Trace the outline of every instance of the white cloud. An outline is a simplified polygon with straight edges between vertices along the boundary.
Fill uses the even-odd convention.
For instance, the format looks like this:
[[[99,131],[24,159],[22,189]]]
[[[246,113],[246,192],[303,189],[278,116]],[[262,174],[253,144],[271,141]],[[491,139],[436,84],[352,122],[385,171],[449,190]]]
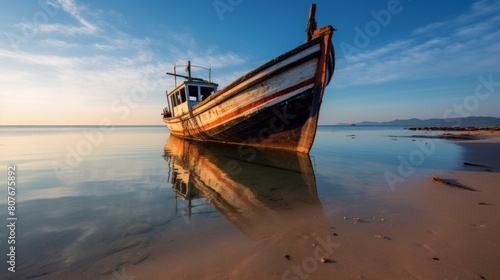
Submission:
[[[72,0],[58,0],[59,9],[70,15],[73,22],[55,22],[59,17],[52,18],[50,23],[30,26],[38,31],[23,48],[23,51],[0,49],[0,82],[2,94],[2,113],[7,107],[9,119],[0,118],[0,123],[9,123],[13,120],[30,119],[27,123],[40,123],[40,116],[47,118],[46,122],[54,123],[51,117],[61,124],[66,121],[54,116],[71,114],[71,119],[79,118],[77,123],[98,121],[107,114],[117,122],[130,123],[141,123],[140,119],[144,114],[156,121],[163,106],[164,91],[173,88],[174,80],[166,76],[165,72],[171,70],[174,63],[185,63],[189,60],[196,64],[217,69],[217,82],[223,85],[231,80],[242,69],[236,69],[245,63],[247,59],[233,52],[221,52],[215,47],[201,47],[189,32],[178,34],[170,33],[166,42],[161,38],[138,37],[127,33],[112,25],[109,18],[104,18],[103,14],[92,10]],[[123,111],[118,114],[110,108],[115,101],[130,97],[134,90],[145,90],[148,98],[132,105],[129,119],[117,119]],[[28,23],[13,24],[18,27]],[[88,36],[67,36],[84,34]],[[107,11],[106,16],[113,15]],[[158,107],[157,111],[150,109]]]
[[[480,1],[472,5],[469,12],[449,21],[432,23],[423,27],[414,30],[411,37],[393,42],[382,47],[346,56],[344,60],[339,60],[335,83],[339,87],[357,84],[371,84],[399,80],[407,80],[437,77],[447,77],[468,75],[472,74],[477,75],[484,72],[498,71],[498,60],[493,59],[500,51],[500,33],[496,27],[500,25],[500,16],[491,11],[500,11],[500,2]]]
[[[56,33],[74,36],[75,35],[80,35],[84,34],[91,35],[95,34],[101,29],[90,21],[82,16],[82,13],[85,9],[85,7],[77,5],[74,0],[57,0],[57,4],[50,2],[47,3],[50,5],[58,5],[61,9],[72,17],[77,23],[77,25],[66,24],[56,23],[44,23],[28,22],[28,21],[16,24],[17,27],[21,30],[31,30],[32,34],[45,33]]]
[[[97,43],[96,43],[92,46],[96,49],[106,51],[115,50],[119,48],[120,48],[120,46],[107,44]]]
[[[444,26],[448,25],[448,23],[442,22],[436,22],[427,25],[423,27],[418,28],[413,31],[413,35],[420,35],[428,33],[440,28],[444,27]]]
[[[55,55],[44,55],[25,52],[17,52],[1,49],[0,50],[0,59],[3,59],[12,63],[30,65],[40,65],[49,67],[53,67],[66,69],[74,66],[78,59],[74,57],[66,57]]]
[[[205,67],[220,68],[229,68],[241,65],[245,63],[247,59],[233,52],[223,53],[217,52],[217,48],[205,48],[207,47],[200,48],[191,33],[185,33],[183,34],[171,32],[168,36],[167,42],[169,42],[166,47],[172,59],[173,57],[175,64],[186,64],[189,59],[194,64],[201,65]]]
[[[493,0],[494,1],[488,0],[482,0],[476,2],[471,5],[471,9],[469,13],[462,15],[455,19],[455,23],[469,23],[476,20],[482,20],[487,16],[499,14],[500,10],[500,2]]]
[[[44,44],[50,47],[63,48],[73,48],[78,46],[78,45],[74,43],[70,43],[66,41],[55,39],[46,39],[42,41]]]
[[[88,34],[94,34],[100,29],[82,16],[81,13],[85,8],[76,4],[74,0],[58,0],[58,2],[61,6],[63,10],[72,16],[72,17],[81,25],[77,27],[73,27],[55,26],[57,29],[52,31],[64,30],[64,32],[68,32],[73,35],[81,33]]]
[[[498,26],[498,24],[500,21],[500,16],[494,16],[492,17],[483,19],[483,21],[478,22],[469,24],[464,26],[456,31],[457,32],[456,36],[470,37],[474,37],[478,35],[497,30]]]

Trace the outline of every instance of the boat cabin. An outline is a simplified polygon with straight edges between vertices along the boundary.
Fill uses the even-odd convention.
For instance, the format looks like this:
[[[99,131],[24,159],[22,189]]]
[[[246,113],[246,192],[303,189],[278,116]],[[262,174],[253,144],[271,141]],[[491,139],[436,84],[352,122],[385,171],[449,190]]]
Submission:
[[[194,106],[208,98],[209,96],[217,90],[217,84],[205,81],[199,80],[193,80],[189,81],[184,81],[173,90],[171,92],[167,92],[167,101],[168,107],[165,109],[163,114],[165,118],[168,117],[177,117],[185,114]]]

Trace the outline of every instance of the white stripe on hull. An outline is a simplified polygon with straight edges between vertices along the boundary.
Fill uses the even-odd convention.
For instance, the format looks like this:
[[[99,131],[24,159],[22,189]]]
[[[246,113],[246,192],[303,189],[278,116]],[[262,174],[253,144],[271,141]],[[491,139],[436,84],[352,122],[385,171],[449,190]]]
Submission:
[[[198,107],[193,107],[193,114],[196,115],[207,109],[207,107],[213,106],[213,104],[218,104],[217,107],[221,101],[239,91],[247,87],[255,81],[274,71],[286,66],[299,60],[307,56],[316,52],[320,51],[320,44],[316,44],[305,50],[266,69],[257,74],[251,78],[243,82],[237,86],[229,90],[225,93],[215,98],[210,102]]]
[[[212,108],[196,117],[194,121],[199,128],[200,127],[207,125],[217,120],[222,116],[233,113],[241,108],[250,104],[257,100],[260,100],[285,89],[305,81],[313,77],[317,62],[317,60],[313,60],[297,69],[291,69],[292,71],[281,74],[245,90],[229,100],[218,106]],[[211,128],[214,128],[227,122],[244,115],[260,110],[265,107],[272,105],[294,96],[304,90],[312,87],[312,85],[301,88],[292,92],[269,101],[253,109],[234,116]],[[307,75],[302,75],[303,71],[309,74]],[[173,127],[171,128],[175,130],[180,130]],[[194,122],[191,119],[190,123]]]

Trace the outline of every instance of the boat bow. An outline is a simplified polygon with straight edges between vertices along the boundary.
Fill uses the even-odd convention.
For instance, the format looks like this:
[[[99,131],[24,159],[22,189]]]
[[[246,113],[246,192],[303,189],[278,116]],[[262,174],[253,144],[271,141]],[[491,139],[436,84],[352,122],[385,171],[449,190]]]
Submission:
[[[170,111],[174,114],[163,118],[172,135],[195,140],[210,141],[245,146],[274,148],[308,153],[314,141],[322,99],[326,86],[330,83],[335,67],[335,59],[332,35],[335,29],[330,25],[315,30],[315,22],[308,24],[308,41],[253,70],[221,89],[201,99],[201,95],[196,91],[193,97],[196,101],[191,104],[188,97],[172,99],[173,107]],[[190,96],[189,81],[179,86],[176,92]],[[203,85],[200,84],[200,92]]]

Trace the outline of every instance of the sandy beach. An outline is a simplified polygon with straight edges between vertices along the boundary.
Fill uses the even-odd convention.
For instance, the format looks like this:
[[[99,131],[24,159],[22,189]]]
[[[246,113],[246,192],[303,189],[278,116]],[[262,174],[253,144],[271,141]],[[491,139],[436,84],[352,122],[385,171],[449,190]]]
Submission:
[[[456,144],[463,147],[463,161],[487,166],[492,168],[466,167],[460,170],[442,170],[437,172],[429,170],[426,175],[409,181],[407,186],[396,191],[401,193],[401,210],[388,219],[393,226],[383,226],[379,229],[393,238],[383,246],[365,243],[373,258],[363,264],[370,263],[372,267],[345,274],[346,278],[387,279],[496,279],[500,277],[500,271],[495,261],[500,257],[500,245],[498,241],[500,234],[500,223],[498,219],[500,199],[500,189],[498,183],[500,179],[500,137],[491,135],[480,134],[485,139],[477,140],[457,141]],[[431,177],[434,174],[446,180],[477,190],[470,191],[432,182]],[[356,250],[362,250],[359,246]]]
[[[433,170],[423,171],[427,175],[411,177],[397,190],[378,195],[382,203],[377,205],[342,208],[327,205],[302,207],[298,210],[276,211],[277,219],[254,225],[261,234],[257,237],[242,233],[234,227],[220,228],[215,221],[204,220],[194,221],[188,231],[173,231],[161,236],[150,257],[139,264],[124,266],[127,274],[137,276],[137,279],[499,279],[500,271],[496,262],[500,257],[500,223],[499,219],[500,191],[498,184],[500,180],[500,136],[490,135],[481,140],[455,141],[456,145],[463,147],[463,161],[476,163],[490,167],[489,171],[479,167],[465,167],[459,170]],[[478,191],[470,191],[432,182],[432,175],[470,187]]]
[[[101,222],[112,235],[101,233],[97,239],[89,239],[93,236],[86,222],[82,227],[86,231],[63,251],[70,256],[49,257],[30,262],[18,273],[39,279],[290,279],[500,279],[500,270],[496,262],[500,257],[500,210],[500,136],[481,132],[479,140],[435,140],[431,133],[428,139],[405,137],[372,137],[389,151],[397,144],[405,145],[406,154],[418,142],[436,141],[436,150],[424,160],[430,161],[439,159],[438,155],[445,154],[456,160],[455,168],[442,168],[438,165],[429,164],[418,167],[413,174],[392,188],[382,179],[385,165],[395,170],[396,166],[377,163],[370,169],[370,163],[359,164],[361,169],[342,177],[338,177],[338,164],[357,164],[355,159],[340,157],[340,163],[325,164],[320,157],[310,161],[308,156],[276,160],[283,165],[279,168],[238,161],[240,165],[227,170],[226,159],[233,158],[238,151],[203,147],[193,143],[169,141],[171,158],[165,161],[174,164],[177,174],[182,174],[189,169],[191,181],[197,186],[191,216],[185,212],[187,203],[180,195],[169,199],[167,195],[173,189],[171,177],[162,179],[163,188],[154,195],[162,197],[157,204],[126,204],[129,214]],[[360,131],[355,138],[345,136],[343,132],[332,136],[330,131],[324,131],[321,137],[348,145],[363,140],[361,148],[367,148],[371,140],[364,140]],[[128,216],[141,211],[131,205],[160,208],[133,219]],[[458,188],[432,181],[433,174],[443,180],[469,188]],[[314,164],[323,164],[323,170],[332,170],[332,175],[318,172]],[[115,233],[108,225],[127,223]],[[171,168],[162,161],[162,170],[166,175]],[[241,167],[245,172],[231,175],[227,171],[237,171]],[[454,154],[440,152],[451,147]],[[389,154],[388,159],[396,159],[399,154]],[[120,196],[114,207],[124,203]],[[324,159],[337,158],[328,154]],[[483,166],[463,165],[464,162]]]

